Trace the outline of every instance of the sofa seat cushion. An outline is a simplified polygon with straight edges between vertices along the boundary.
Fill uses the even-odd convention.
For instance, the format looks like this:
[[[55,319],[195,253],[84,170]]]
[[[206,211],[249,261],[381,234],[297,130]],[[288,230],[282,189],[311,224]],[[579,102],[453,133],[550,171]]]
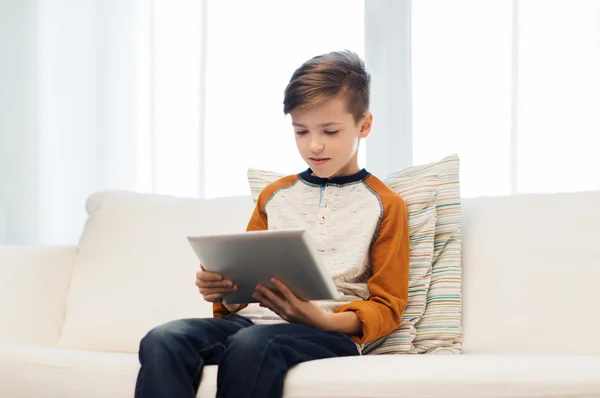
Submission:
[[[130,398],[134,396],[135,383],[140,366],[136,354],[73,350],[57,348],[43,348],[27,346],[0,345],[0,397],[23,398],[39,397],[50,398]],[[206,367],[204,374],[206,381],[199,392],[198,397],[214,397],[216,393],[216,367]]]
[[[382,355],[331,359],[302,364],[290,371],[286,386],[290,397],[298,398],[321,397],[372,398],[379,397],[424,398],[569,398],[573,397],[600,398],[600,356],[506,356],[450,355]]]
[[[449,398],[516,398],[537,397],[567,398],[574,397],[600,398],[600,356],[523,356],[433,355],[427,356],[381,355],[321,360],[302,364],[289,371],[283,396],[297,398],[352,398],[356,397]],[[27,398],[37,396],[47,398],[98,398],[102,397],[121,398],[132,398],[139,365],[136,354],[126,354],[15,346],[0,346],[0,397]],[[216,366],[210,366],[205,369],[198,397],[213,398],[216,391]]]
[[[69,350],[54,348],[43,348],[27,346],[0,346],[0,397],[23,398],[37,397],[52,398],[71,398],[82,397],[93,398],[112,397],[116,398],[133,397],[135,379],[138,368],[137,358],[135,354],[127,354]]]

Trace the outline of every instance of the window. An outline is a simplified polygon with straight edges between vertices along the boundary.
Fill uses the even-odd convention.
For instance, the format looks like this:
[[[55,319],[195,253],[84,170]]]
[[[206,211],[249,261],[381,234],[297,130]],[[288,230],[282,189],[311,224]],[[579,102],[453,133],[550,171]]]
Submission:
[[[512,12],[511,2],[503,0],[458,0],[450,2],[442,0],[427,0],[412,2],[413,162],[419,164],[437,160],[451,153],[458,153],[461,158],[461,195],[468,196],[510,194],[511,169],[511,46]]]
[[[555,192],[600,189],[600,159],[597,155],[600,142],[600,2],[592,0],[524,0],[512,2],[501,0],[478,1],[474,0],[425,0],[412,2],[413,147],[415,164],[433,161],[455,151],[461,156],[461,188],[463,196],[499,195],[532,192]]]
[[[595,0],[519,1],[518,17],[519,25],[518,58],[519,62],[518,79],[518,141],[517,180],[518,192],[542,192],[600,190],[600,157],[598,153],[600,146],[600,2]]]

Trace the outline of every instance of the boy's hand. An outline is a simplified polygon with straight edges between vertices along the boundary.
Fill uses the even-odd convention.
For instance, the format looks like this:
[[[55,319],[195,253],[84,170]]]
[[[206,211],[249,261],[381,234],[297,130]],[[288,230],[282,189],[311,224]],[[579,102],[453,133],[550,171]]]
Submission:
[[[205,300],[209,302],[221,302],[223,297],[237,290],[237,286],[230,280],[225,280],[222,274],[206,271],[201,264],[201,270],[196,272],[196,285]]]
[[[299,323],[308,325],[320,330],[328,330],[330,326],[328,317],[331,315],[323,310],[315,304],[309,301],[303,301],[297,298],[291,290],[284,284],[275,278],[270,279],[275,285],[276,289],[272,290],[262,285],[258,285],[253,296],[256,299],[260,302],[260,306],[268,308],[290,323]]]

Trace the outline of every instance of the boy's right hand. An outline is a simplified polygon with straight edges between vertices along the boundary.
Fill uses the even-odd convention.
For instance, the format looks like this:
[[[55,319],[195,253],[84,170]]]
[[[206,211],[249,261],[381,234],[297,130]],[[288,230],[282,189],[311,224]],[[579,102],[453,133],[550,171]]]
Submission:
[[[196,272],[196,284],[205,301],[216,303],[221,302],[223,297],[237,290],[237,286],[230,280],[225,280],[222,274],[206,271],[201,264],[201,270]]]

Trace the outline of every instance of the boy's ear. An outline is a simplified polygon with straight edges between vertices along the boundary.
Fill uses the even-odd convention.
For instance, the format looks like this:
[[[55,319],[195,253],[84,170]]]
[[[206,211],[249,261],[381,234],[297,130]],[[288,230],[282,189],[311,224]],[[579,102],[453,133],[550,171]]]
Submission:
[[[361,123],[360,130],[360,138],[366,138],[369,134],[371,130],[373,120],[373,116],[371,112],[367,112],[363,117],[360,123]]]

